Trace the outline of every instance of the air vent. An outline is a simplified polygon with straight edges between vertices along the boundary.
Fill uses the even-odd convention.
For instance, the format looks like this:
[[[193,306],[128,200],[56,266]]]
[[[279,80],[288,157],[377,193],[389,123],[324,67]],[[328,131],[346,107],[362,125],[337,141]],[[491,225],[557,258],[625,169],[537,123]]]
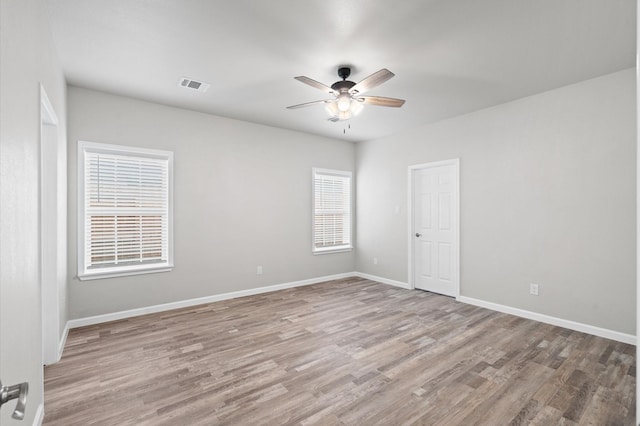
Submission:
[[[194,90],[202,93],[206,92],[210,85],[210,84],[183,77],[179,81],[179,86],[183,87],[187,89]]]

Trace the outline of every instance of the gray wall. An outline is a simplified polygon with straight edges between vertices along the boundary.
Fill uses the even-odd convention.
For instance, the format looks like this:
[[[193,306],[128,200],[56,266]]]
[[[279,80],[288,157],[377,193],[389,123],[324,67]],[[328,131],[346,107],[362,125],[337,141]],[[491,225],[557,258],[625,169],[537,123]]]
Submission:
[[[635,334],[635,71],[630,69],[448,120],[415,128],[389,138],[354,144],[202,114],[78,88],[69,88],[69,240],[76,242],[76,140],[83,140],[167,149],[175,151],[175,227],[176,267],[174,272],[91,281],[69,280],[70,318],[78,318],[346,272],[357,271],[407,283],[407,169],[408,165],[459,157],[461,161],[461,295],[630,334]],[[355,252],[316,256],[310,254],[310,170],[312,166],[357,171],[357,239]],[[77,270],[75,244],[70,244],[69,270]],[[529,283],[540,283],[540,297],[528,294]],[[256,276],[256,265],[264,266],[264,275]]]
[[[635,246],[636,218],[635,69],[630,69],[448,120],[424,126],[383,139],[357,144],[357,225],[358,245],[356,271],[404,282],[408,281],[407,165],[460,157],[461,167],[461,295],[635,335]],[[529,283],[540,283],[540,296],[528,295]],[[401,213],[395,214],[394,206],[401,206]],[[372,258],[377,256],[379,263],[373,266]]]
[[[65,141],[65,83],[55,52],[48,22],[45,2],[36,0],[4,1],[0,3],[0,239],[0,379],[7,385],[28,381],[30,385],[26,417],[22,422],[10,418],[13,407],[5,406],[0,412],[0,425],[33,424],[37,409],[43,402],[40,285],[39,201],[40,137],[40,83],[44,87],[59,118],[58,138]],[[66,324],[66,309],[62,300],[61,320]],[[67,277],[62,277],[61,282],[65,282]],[[60,290],[65,295],[66,288]]]
[[[77,141],[82,140],[170,150],[174,152],[174,223],[175,269],[171,272],[87,281],[69,280],[70,318],[79,318],[189,299],[354,271],[355,257],[353,252],[313,256],[311,252],[311,168],[319,167],[354,171],[355,146],[351,143],[243,122],[74,87],[68,90],[69,134],[68,162],[69,166],[69,270],[77,274],[76,233],[77,202],[76,197]],[[263,265],[263,275],[256,275],[256,265]]]

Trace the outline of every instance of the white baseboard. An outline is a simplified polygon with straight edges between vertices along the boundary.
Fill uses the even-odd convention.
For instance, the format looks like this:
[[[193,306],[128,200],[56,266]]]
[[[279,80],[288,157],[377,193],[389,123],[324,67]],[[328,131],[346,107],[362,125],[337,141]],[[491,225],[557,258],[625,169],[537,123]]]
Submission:
[[[353,275],[354,276],[390,285],[410,290],[413,289],[406,283],[381,277],[363,273],[359,272],[354,272]]]
[[[460,296],[456,299],[461,302],[525,318],[590,334],[629,344],[636,345],[637,340],[636,336],[577,322],[551,316],[508,306],[473,298]]]
[[[44,418],[44,403],[40,403],[37,408],[37,410],[34,419],[33,426],[41,426],[43,422]]]
[[[69,329],[159,312],[237,298],[319,283],[321,282],[352,277],[358,277],[410,290],[412,290],[408,283],[389,279],[359,272],[345,273],[256,288],[197,298],[163,304],[123,311],[71,320],[68,321],[59,346],[59,353],[62,353]],[[459,296],[456,300],[461,302],[558,326],[630,344],[636,345],[636,336],[551,316],[469,297]]]
[[[254,295],[291,288],[314,284],[326,281],[341,279],[355,276],[357,274],[353,272],[314,278],[292,282],[250,289],[203,297],[168,303],[112,313],[76,319],[68,320],[66,329],[70,329],[138,316],[153,313],[193,306],[231,299],[241,297]]]

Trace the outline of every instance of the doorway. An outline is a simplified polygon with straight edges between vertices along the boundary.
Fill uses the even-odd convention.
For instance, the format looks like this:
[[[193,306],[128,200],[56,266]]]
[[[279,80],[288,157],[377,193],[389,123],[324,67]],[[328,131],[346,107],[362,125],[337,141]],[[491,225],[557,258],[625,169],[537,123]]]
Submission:
[[[448,160],[409,166],[409,173],[409,260],[409,278],[411,287],[454,297],[459,297],[459,243],[460,239],[459,222],[459,159]]]

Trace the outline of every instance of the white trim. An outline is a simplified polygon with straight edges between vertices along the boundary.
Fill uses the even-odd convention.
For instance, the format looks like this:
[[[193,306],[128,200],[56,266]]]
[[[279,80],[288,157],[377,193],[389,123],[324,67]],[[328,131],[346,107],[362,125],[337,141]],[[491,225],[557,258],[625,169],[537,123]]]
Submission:
[[[629,344],[636,345],[637,340],[636,336],[577,322],[551,316],[495,303],[464,296],[460,296],[455,299],[460,302],[477,306],[488,309],[513,315],[577,331]],[[409,284],[404,282],[394,280],[359,272],[354,272],[355,276],[398,287],[409,290],[413,290]]]
[[[390,279],[359,272],[354,272],[355,276],[361,278],[367,279],[381,283],[401,288],[409,290],[413,290],[408,283],[403,282]]]
[[[61,219],[56,213],[60,195],[59,169],[60,145],[58,130],[58,118],[45,90],[44,86],[40,83],[40,89],[39,164],[39,238],[40,254],[39,271],[41,298],[41,312],[42,328],[41,332],[42,348],[42,363],[47,364],[57,362],[57,341],[59,333],[59,319],[60,311],[59,300],[60,284],[58,279],[59,271],[56,252],[59,240],[62,236],[58,234],[58,225]],[[52,181],[45,176],[46,172],[55,173],[56,179]],[[55,220],[54,226],[49,226],[51,220]],[[52,201],[51,196],[55,197]]]
[[[40,91],[41,107],[45,109],[46,113],[47,114],[41,115],[41,123],[49,125],[57,126],[59,121],[56,114],[54,109],[47,95],[43,85],[40,83]]]
[[[82,140],[78,140],[78,145],[85,149],[89,150],[92,152],[96,152],[108,154],[114,154],[112,153],[122,154],[122,153],[139,155],[145,157],[159,159],[168,159],[173,160],[173,151],[146,148],[124,145],[86,141]]]
[[[463,296],[460,296],[455,299],[460,302],[477,306],[488,309],[513,315],[581,332],[629,344],[636,345],[637,340],[636,336],[590,325],[551,316],[495,303]],[[355,276],[398,287],[409,290],[413,290],[409,284],[404,282],[389,279],[360,272],[354,272]]]
[[[415,171],[424,169],[451,165],[455,166],[456,180],[456,187],[457,197],[453,200],[455,204],[456,214],[454,218],[454,223],[457,230],[456,245],[453,258],[457,277],[454,290],[454,297],[459,297],[460,293],[460,283],[461,279],[460,270],[460,233],[461,235],[460,223],[460,158],[452,159],[412,165],[408,166],[408,210],[407,208],[408,219],[408,285],[411,290],[415,288],[413,265],[413,220],[413,177]]]
[[[132,267],[108,268],[111,272],[98,270],[94,272],[89,272],[83,275],[77,275],[77,278],[81,281],[94,280],[108,278],[114,278],[118,277],[138,275],[155,273],[170,272],[173,270],[173,265],[163,265],[155,267],[142,267],[136,266]]]
[[[270,292],[313,284],[356,276],[356,272],[351,272],[334,275],[314,278],[286,283],[237,291],[174,302],[106,314],[76,319],[69,320],[66,326],[70,329],[138,316],[153,313],[210,303],[220,301]]]
[[[629,344],[636,345],[637,337],[632,335],[577,322],[534,312],[508,306],[464,296],[459,296],[456,300],[465,303],[521,317],[585,333]]]
[[[33,423],[33,426],[41,426],[43,422],[44,418],[44,403],[40,403],[37,408]]]
[[[316,167],[312,167],[312,176],[315,176],[315,174],[319,174],[328,175],[339,177],[345,177],[352,178],[353,172],[351,171],[345,170],[329,169]]]
[[[637,170],[640,165],[640,87],[637,83],[640,79],[640,26],[636,25],[636,91],[635,96],[636,116],[635,127],[636,135],[636,158],[635,165]],[[636,335],[640,334],[640,290],[638,283],[640,280],[640,254],[640,227],[636,226],[636,280],[635,284],[636,288]],[[636,425],[640,425],[640,380],[636,380]],[[640,191],[636,190],[636,223],[640,223]],[[640,21],[640,0],[636,2],[636,23]],[[636,188],[640,188],[640,173],[636,173]],[[636,363],[640,356],[640,347],[636,346]]]
[[[204,304],[292,288],[315,284],[327,281],[355,277],[366,279],[412,291],[408,283],[354,271],[350,272],[274,285],[197,298],[106,314],[70,320],[66,324],[63,338],[60,343],[61,353],[68,333],[70,329],[148,314]],[[456,300],[460,302],[537,321],[562,327],[573,330],[630,344],[636,344],[636,336],[542,314],[508,306],[485,301],[464,296],[459,296]]]
[[[408,169],[407,192],[408,190],[407,198],[408,202],[407,215],[408,230],[407,228],[408,252],[408,284],[410,289],[415,289],[415,285],[413,277],[413,204],[413,170],[411,165]]]
[[[63,351],[65,346],[69,331],[69,323],[67,322],[64,329],[58,345],[58,357],[56,361],[56,362],[60,360],[62,357]]]
[[[316,255],[322,255],[327,254],[344,252],[348,252],[353,250],[353,245],[348,245],[350,246],[345,246],[342,248],[318,249],[314,249],[315,251],[311,254]]]
[[[60,337],[57,344],[57,350],[55,359],[49,360],[43,365],[51,365],[56,363],[60,361],[62,357],[69,331],[69,322],[67,322],[61,336]]]

